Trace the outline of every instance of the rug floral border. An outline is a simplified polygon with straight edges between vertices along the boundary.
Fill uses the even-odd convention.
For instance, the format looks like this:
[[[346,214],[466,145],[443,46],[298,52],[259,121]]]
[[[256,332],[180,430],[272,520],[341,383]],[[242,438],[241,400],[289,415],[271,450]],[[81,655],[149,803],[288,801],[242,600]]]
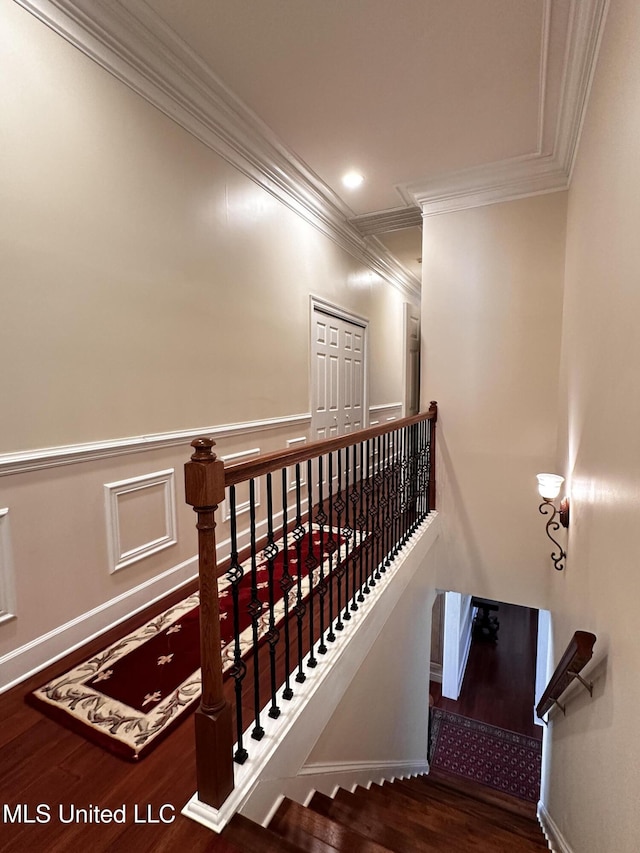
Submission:
[[[88,682],[101,673],[107,675],[109,667],[143,644],[172,627],[200,603],[197,591],[97,654],[34,691],[25,698],[29,703],[57,721],[113,752],[131,760],[139,760],[178,724],[189,711],[194,709],[201,696],[201,669],[197,669],[157,704],[145,713],[102,693]],[[222,645],[223,673],[230,669],[234,660],[234,641]],[[240,651],[243,656],[251,649],[254,631],[250,625],[240,635]],[[353,541],[342,544],[337,553],[337,560],[343,561],[348,555],[350,548],[357,547],[363,537],[356,531]],[[258,637],[264,637],[268,631],[270,615],[267,611],[258,622]],[[231,595],[231,583],[223,576],[220,580],[219,597],[223,599]],[[277,623],[285,615],[285,601],[282,597],[276,603],[273,614]],[[320,579],[320,565],[313,572],[311,585],[315,588]],[[257,567],[259,572],[267,572],[268,561],[261,558]],[[295,604],[296,586],[289,591],[289,607]],[[246,574],[251,570],[250,561],[242,566]],[[324,570],[330,559],[328,555],[321,566]],[[220,616],[228,619],[230,610]],[[297,576],[291,572],[291,578],[297,581]]]

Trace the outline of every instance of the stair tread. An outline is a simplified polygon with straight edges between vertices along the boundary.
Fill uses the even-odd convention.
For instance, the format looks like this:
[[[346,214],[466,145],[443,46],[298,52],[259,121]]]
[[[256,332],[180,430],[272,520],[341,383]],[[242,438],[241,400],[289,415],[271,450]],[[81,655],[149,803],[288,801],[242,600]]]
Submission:
[[[461,820],[447,822],[416,807],[412,800],[407,807],[400,794],[391,801],[362,789],[353,793],[339,791],[335,799],[359,814],[361,818],[376,818],[395,831],[410,831],[414,837],[422,837],[427,833],[430,840],[445,845],[448,850],[470,851],[487,849],[487,842],[490,841],[490,850],[511,853],[516,843],[522,851],[539,851],[539,845],[490,822]]]
[[[512,831],[536,841],[541,837],[540,826],[536,818],[522,816],[493,805],[481,802],[463,794],[459,795],[451,789],[441,789],[429,784],[419,787],[410,783],[415,780],[403,780],[395,783],[408,795],[415,798],[421,802],[432,803],[434,807],[446,810],[451,808],[464,812],[474,820],[487,820],[499,826],[504,826]]]
[[[438,775],[431,774],[411,780],[420,791],[424,785],[433,797],[442,801],[449,802],[453,800],[475,809],[477,813],[500,815],[507,813],[512,815],[517,819],[527,822],[537,823],[536,807],[531,803],[520,801],[514,805],[513,798],[479,785],[473,785],[467,782],[459,786],[457,778],[449,778]]]
[[[343,824],[285,797],[270,822],[269,828],[279,835],[298,845],[300,849],[312,853],[324,849],[341,853],[390,853],[388,848],[359,834]],[[316,845],[319,840],[325,845],[322,849]]]
[[[357,788],[355,793],[364,802],[369,799],[385,808],[400,810],[411,819],[434,831],[442,833],[452,832],[454,828],[472,836],[485,833],[489,828],[496,843],[502,842],[508,850],[514,844],[514,836],[518,836],[519,843],[523,850],[537,850],[543,841],[543,836],[539,827],[534,825],[523,831],[521,827],[514,829],[501,820],[496,821],[470,814],[449,804],[435,803],[426,797],[409,795],[407,788],[402,788],[402,783],[396,782],[383,787],[372,785],[369,790],[363,789],[361,794]]]
[[[301,848],[240,814],[236,814],[222,832],[220,836],[224,841],[228,842],[243,853],[254,853],[258,850],[262,853],[300,853]],[[318,847],[318,853],[323,853],[322,849]]]
[[[377,819],[360,815],[358,811],[321,794],[317,793],[312,798],[308,807],[330,818],[336,822],[345,824],[353,831],[382,845],[395,853],[407,853],[410,849],[412,853],[432,853],[443,850],[441,839],[434,841],[425,836],[417,838],[409,832],[403,830],[397,831]]]
[[[314,808],[338,821],[344,822],[358,832],[376,840],[398,853],[428,853],[445,850],[449,853],[511,853],[518,849],[525,851],[530,849],[526,841],[512,836],[506,844],[502,838],[497,843],[491,826],[485,834],[459,832],[454,835],[448,830],[444,832],[436,833],[401,814],[392,819],[393,811],[385,810],[382,815],[376,805],[366,806],[354,799],[353,804],[337,801],[318,801],[315,795],[310,804]]]
[[[431,771],[428,776],[421,779],[429,779],[430,784],[434,784],[449,791],[453,790],[458,794],[462,794],[480,802],[511,812],[527,819],[536,820],[536,807],[533,803],[519,799],[510,795],[453,775],[440,771]]]
[[[544,844],[541,830],[537,819],[520,815],[504,809],[497,805],[487,803],[450,788],[442,787],[428,781],[428,777],[423,777],[421,783],[416,779],[398,781],[394,783],[410,796],[414,797],[420,801],[430,802],[447,812],[452,809],[465,813],[475,820],[480,819],[488,820],[535,841],[539,840]]]

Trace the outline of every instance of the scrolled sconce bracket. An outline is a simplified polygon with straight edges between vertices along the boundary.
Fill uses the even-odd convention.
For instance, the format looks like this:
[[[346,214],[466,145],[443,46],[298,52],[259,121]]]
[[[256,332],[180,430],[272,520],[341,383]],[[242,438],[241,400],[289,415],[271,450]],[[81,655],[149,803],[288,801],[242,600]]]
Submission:
[[[568,517],[569,511],[567,498],[562,503],[559,511],[550,500],[544,499],[539,508],[539,512],[544,515],[551,515],[546,524],[546,531],[549,539],[551,540],[558,550],[551,553],[551,558],[557,571],[561,571],[565,568],[564,561],[566,558],[566,553],[550,531],[556,532],[559,531],[561,524],[568,528]],[[562,504],[566,503],[566,511],[563,511]],[[566,525],[563,520],[563,515],[566,519]],[[557,515],[560,521],[555,520]]]

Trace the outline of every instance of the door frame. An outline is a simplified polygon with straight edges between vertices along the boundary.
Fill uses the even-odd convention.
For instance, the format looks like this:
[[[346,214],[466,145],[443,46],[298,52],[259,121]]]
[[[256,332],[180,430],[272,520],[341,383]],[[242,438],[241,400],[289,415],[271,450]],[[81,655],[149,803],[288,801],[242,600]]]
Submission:
[[[308,350],[309,374],[309,405],[311,416],[311,437],[316,434],[314,397],[315,399],[315,373],[313,361],[313,345],[314,313],[317,311],[328,316],[354,324],[362,329],[363,337],[363,373],[362,428],[368,428],[370,419],[369,406],[369,319],[359,315],[314,294],[310,294],[309,305],[309,325],[308,334],[309,346]]]
[[[409,406],[411,390],[409,386],[410,373],[409,362],[409,350],[410,322],[413,316],[418,322],[418,378],[417,401],[417,412],[420,412],[421,396],[421,374],[422,362],[421,339],[421,315],[420,308],[411,302],[403,302],[403,336],[402,340],[403,352],[403,373],[402,378],[403,396],[402,407],[403,417],[409,416]]]

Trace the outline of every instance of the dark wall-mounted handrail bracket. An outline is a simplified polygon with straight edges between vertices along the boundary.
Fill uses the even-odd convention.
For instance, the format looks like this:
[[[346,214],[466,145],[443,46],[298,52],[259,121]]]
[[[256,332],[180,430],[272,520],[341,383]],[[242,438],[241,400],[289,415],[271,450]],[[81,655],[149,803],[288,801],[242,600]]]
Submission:
[[[584,680],[579,674],[593,656],[593,647],[596,641],[596,635],[583,631],[575,632],[538,703],[536,709],[537,717],[542,718],[556,704],[565,714],[565,706],[561,705],[558,701],[563,692],[577,679],[592,694],[593,684]]]

